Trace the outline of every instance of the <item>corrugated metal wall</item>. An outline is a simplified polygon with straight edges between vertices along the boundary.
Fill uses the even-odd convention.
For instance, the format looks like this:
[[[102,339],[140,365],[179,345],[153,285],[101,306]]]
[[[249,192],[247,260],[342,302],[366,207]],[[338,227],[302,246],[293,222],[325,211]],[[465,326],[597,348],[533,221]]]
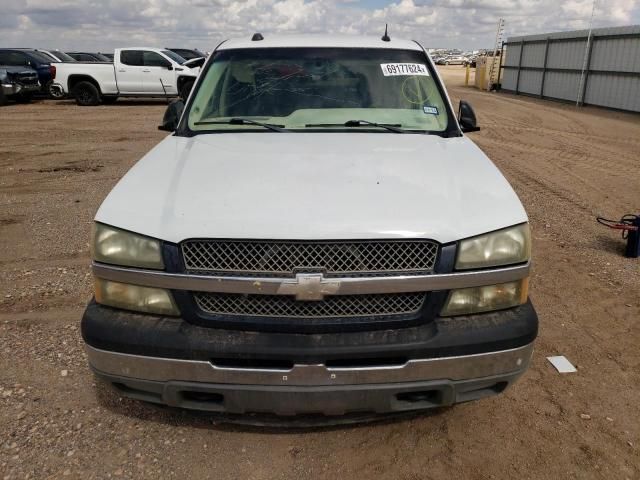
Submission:
[[[509,38],[506,44],[506,56],[503,68],[501,88],[512,92],[631,111],[640,112],[640,26],[594,29],[590,39],[586,30]],[[586,53],[586,67],[581,83]]]

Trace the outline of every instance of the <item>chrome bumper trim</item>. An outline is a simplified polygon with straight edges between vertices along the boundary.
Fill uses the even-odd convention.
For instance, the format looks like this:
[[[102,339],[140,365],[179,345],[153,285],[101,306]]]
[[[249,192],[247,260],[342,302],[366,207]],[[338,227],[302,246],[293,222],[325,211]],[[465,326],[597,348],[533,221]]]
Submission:
[[[529,276],[530,262],[516,266],[476,271],[464,271],[446,274],[412,275],[404,275],[384,277],[362,277],[324,278],[318,274],[312,293],[320,299],[325,295],[345,295],[418,292],[482,286],[504,283],[521,279]],[[273,295],[289,295],[298,293],[301,282],[300,278],[264,278],[182,274],[114,266],[93,262],[92,267],[95,276],[107,280],[150,287],[207,292]]]
[[[1,87],[5,95],[13,95],[18,94],[23,90],[23,86],[18,84],[2,84]]]
[[[525,346],[509,350],[463,356],[410,360],[402,365],[350,368],[331,368],[321,364],[296,364],[289,370],[220,367],[206,361],[186,360],[141,356],[101,350],[85,345],[90,365],[100,373],[116,376],[162,382],[175,381],[183,381],[224,384],[289,386],[313,386],[336,385],[375,384],[435,380],[459,381],[522,372],[528,367],[533,350],[533,343]]]

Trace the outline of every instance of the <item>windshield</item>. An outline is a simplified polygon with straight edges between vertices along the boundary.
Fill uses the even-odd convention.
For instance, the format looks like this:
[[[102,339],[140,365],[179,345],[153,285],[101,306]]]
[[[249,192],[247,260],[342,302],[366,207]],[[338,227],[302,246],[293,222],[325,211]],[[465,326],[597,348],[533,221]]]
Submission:
[[[371,122],[417,132],[445,132],[448,124],[448,115],[443,98],[429,68],[425,54],[421,51],[382,49],[329,48],[274,48],[266,49],[224,50],[217,53],[204,75],[188,112],[188,126],[192,131],[233,130],[254,130],[262,128],[248,122],[240,125],[236,122],[226,123],[233,118],[242,118],[280,126],[290,130],[305,129],[344,129],[348,127],[386,132],[390,130],[363,123]]]
[[[181,65],[185,63],[186,61],[184,58],[177,54],[171,51],[167,50],[161,50],[162,54],[163,54],[171,59],[177,63]]]
[[[52,49],[51,54],[58,58],[62,62],[73,62],[77,61],[75,59],[64,52],[57,50],[53,50]]]
[[[44,53],[45,52],[33,51],[29,51],[28,54],[29,55],[39,63],[47,63],[58,62],[54,58],[49,55]]]

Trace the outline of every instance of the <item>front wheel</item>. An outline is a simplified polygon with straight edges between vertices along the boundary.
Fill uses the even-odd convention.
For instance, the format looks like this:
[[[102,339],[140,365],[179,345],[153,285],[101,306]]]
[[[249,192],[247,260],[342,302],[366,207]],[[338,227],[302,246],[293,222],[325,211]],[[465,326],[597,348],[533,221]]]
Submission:
[[[15,98],[18,103],[30,103],[32,100],[32,94],[30,93],[24,93],[20,94],[17,94]]]
[[[194,83],[193,81],[189,81],[184,83],[180,90],[180,96],[185,103],[190,93]]]
[[[76,103],[81,106],[96,106],[100,104],[100,95],[98,90],[94,84],[90,82],[86,81],[82,81],[75,85],[73,89],[73,95],[76,100]]]

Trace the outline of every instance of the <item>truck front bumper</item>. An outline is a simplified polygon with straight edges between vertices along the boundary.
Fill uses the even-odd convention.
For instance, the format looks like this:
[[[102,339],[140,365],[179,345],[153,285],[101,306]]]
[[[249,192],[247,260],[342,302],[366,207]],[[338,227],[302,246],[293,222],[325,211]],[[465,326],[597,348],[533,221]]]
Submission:
[[[183,408],[232,413],[274,413],[278,415],[310,414],[339,415],[350,413],[386,413],[425,409],[478,399],[500,393],[518,378],[528,367],[538,326],[537,317],[530,303],[509,310],[455,318],[439,318],[426,324],[402,329],[318,334],[259,332],[210,328],[190,324],[181,319],[139,314],[117,310],[91,303],[87,308],[81,325],[90,364],[96,375],[110,383],[125,396]]]
[[[61,99],[65,97],[66,97],[67,93],[63,85],[57,82],[51,82],[48,87],[48,92],[53,97],[57,99]]]
[[[13,83],[5,83],[0,85],[3,92],[6,96],[10,96],[22,94],[27,94],[37,92],[40,90],[39,84],[33,85],[25,85]]]

